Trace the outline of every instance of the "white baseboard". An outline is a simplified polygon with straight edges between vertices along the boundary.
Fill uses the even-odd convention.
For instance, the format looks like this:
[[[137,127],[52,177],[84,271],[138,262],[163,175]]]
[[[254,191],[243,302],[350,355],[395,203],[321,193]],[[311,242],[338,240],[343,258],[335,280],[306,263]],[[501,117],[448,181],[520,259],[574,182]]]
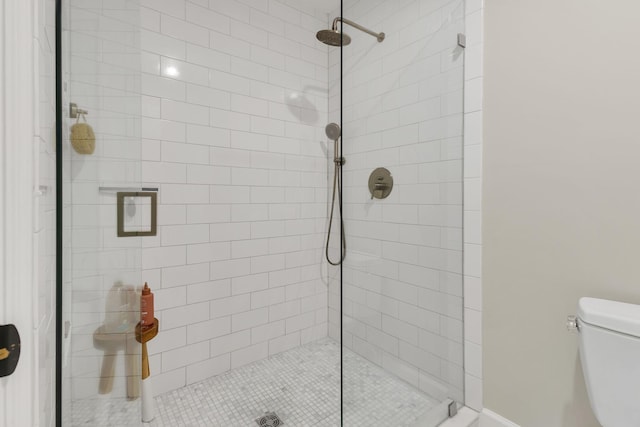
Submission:
[[[480,427],[520,427],[515,423],[507,419],[492,411],[485,408],[482,412],[480,416]]]

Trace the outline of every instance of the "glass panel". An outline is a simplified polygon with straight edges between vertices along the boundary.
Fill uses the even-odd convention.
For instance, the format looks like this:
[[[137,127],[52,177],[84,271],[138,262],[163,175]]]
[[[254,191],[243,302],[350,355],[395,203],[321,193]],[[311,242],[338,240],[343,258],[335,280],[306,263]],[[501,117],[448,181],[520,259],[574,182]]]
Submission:
[[[457,43],[457,34],[464,32],[464,0],[343,0],[343,30],[351,39],[342,48],[342,87],[331,87],[330,96],[337,97],[342,89],[343,167],[343,208],[347,251],[342,273],[343,339],[343,426],[376,424],[381,420],[403,426],[434,426],[446,418],[448,399],[463,402],[462,199],[463,50]],[[384,40],[374,37],[377,32],[384,32]],[[355,27],[359,24],[374,34]]]
[[[142,284],[141,271],[141,250],[144,237],[117,237],[117,191],[101,191],[100,187],[125,188],[140,187],[141,179],[140,9],[138,0],[74,0],[62,2],[63,34],[62,56],[63,74],[64,241],[63,302],[64,311],[63,352],[63,426],[100,425],[139,426],[141,421],[140,401],[141,349],[135,338],[134,329],[139,319],[139,290]],[[70,102],[77,104],[78,118],[71,118]],[[136,205],[128,204],[130,214]]]
[[[66,119],[64,140],[65,232],[64,316],[70,328],[64,340],[64,426],[141,425],[140,399],[133,399],[127,364],[136,358],[135,371],[139,377],[139,348],[127,333],[136,319],[139,285],[148,280],[156,294],[156,313],[160,322],[159,335],[149,345],[157,425],[211,425],[250,426],[262,417],[268,425],[276,425],[276,415],[288,426],[340,425],[340,343],[328,337],[327,283],[336,279],[340,269],[326,267],[325,248],[329,192],[326,172],[333,162],[332,141],[325,132],[329,91],[327,49],[314,36],[326,26],[327,9],[314,8],[323,2],[263,1],[178,1],[64,0],[64,112],[71,101],[87,111],[86,120],[95,133],[95,149],[90,137],[72,141],[71,128],[77,119]],[[139,196],[149,191],[157,186],[157,236],[140,236],[153,230],[153,203]],[[80,116],[79,127],[90,135]]]

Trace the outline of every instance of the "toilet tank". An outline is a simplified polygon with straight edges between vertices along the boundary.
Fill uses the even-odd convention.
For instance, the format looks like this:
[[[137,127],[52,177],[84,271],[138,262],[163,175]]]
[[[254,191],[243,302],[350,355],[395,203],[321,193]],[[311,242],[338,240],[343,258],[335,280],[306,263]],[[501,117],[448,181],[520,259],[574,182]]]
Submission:
[[[631,304],[592,298],[581,298],[579,302],[578,319],[580,334],[580,356],[586,384],[591,406],[599,422],[605,427],[640,427],[640,306]]]

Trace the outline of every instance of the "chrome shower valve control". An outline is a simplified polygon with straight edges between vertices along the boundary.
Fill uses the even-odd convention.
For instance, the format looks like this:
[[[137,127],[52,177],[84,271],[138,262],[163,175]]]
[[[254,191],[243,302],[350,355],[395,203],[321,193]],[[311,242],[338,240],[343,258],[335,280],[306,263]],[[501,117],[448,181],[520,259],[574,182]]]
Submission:
[[[393,188],[393,178],[390,172],[385,168],[381,167],[374,170],[371,174],[369,178],[368,185],[369,190],[371,194],[371,199],[384,199],[388,197],[391,192]]]

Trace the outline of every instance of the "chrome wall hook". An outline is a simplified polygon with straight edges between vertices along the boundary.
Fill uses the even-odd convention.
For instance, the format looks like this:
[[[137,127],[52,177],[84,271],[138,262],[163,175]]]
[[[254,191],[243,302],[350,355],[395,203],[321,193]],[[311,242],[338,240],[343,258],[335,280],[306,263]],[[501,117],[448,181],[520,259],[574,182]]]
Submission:
[[[70,118],[78,118],[79,115],[85,115],[89,114],[87,110],[82,109],[78,108],[77,104],[72,102],[69,104]]]

